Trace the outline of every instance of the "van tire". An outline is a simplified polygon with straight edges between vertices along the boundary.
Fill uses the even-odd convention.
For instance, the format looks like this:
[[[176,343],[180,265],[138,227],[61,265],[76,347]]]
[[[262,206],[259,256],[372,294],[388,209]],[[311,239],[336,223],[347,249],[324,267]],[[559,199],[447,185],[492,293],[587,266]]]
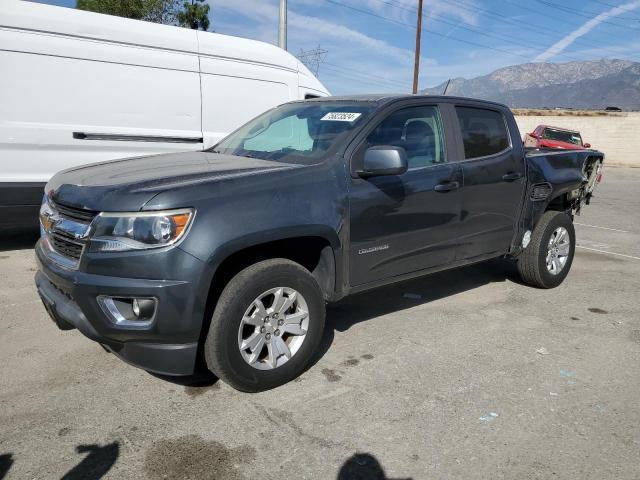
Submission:
[[[248,267],[236,274],[225,287],[219,298],[213,314],[204,347],[204,355],[208,368],[217,376],[235,389],[245,392],[257,392],[275,388],[292,380],[301,374],[309,365],[316,353],[322,337],[325,319],[325,303],[321,289],[315,279],[308,270],[291,260],[278,258],[262,261]],[[274,306],[267,303],[270,297],[261,297],[265,292],[282,287],[297,293],[307,306],[304,310],[297,301],[291,308],[308,311],[308,321],[306,327],[306,334],[295,351],[290,349],[291,357],[287,360],[282,353],[276,360],[276,368],[270,369],[268,344],[260,348],[263,354],[257,363],[266,369],[257,369],[245,359],[253,350],[240,351],[240,338],[246,330],[248,336],[256,334],[261,328],[246,324],[242,327],[243,318],[248,309],[254,308],[256,299],[265,298],[263,305],[268,313]],[[294,336],[277,331],[270,336],[278,335],[291,346]],[[267,329],[278,329],[277,324],[265,323]],[[291,314],[281,313],[280,319]],[[273,311],[270,316],[273,322]],[[254,312],[258,316],[257,308]]]
[[[549,289],[560,285],[569,273],[575,252],[575,229],[571,219],[566,213],[555,211],[547,211],[542,216],[533,231],[529,245],[524,250],[517,258],[517,267],[521,280],[529,285],[539,288]],[[553,234],[560,228],[564,228],[569,236],[569,249],[565,264],[557,274],[552,274],[547,267],[548,245]]]

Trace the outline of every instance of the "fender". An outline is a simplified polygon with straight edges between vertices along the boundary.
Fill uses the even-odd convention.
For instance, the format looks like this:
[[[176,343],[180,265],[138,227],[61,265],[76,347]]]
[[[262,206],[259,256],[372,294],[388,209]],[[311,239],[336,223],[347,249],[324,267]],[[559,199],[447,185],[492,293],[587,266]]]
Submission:
[[[590,197],[592,190],[584,187],[590,185],[594,171],[589,171],[594,162],[603,162],[604,154],[596,150],[554,151],[542,151],[534,150],[526,154],[528,188],[524,200],[518,233],[515,237],[510,254],[518,254],[521,249],[520,239],[527,230],[532,231],[543,213],[548,210],[553,202],[567,194],[576,195],[571,201],[567,209],[573,214],[579,212],[580,205]],[[536,188],[543,185],[549,189],[548,194],[543,198],[534,199],[533,193]]]

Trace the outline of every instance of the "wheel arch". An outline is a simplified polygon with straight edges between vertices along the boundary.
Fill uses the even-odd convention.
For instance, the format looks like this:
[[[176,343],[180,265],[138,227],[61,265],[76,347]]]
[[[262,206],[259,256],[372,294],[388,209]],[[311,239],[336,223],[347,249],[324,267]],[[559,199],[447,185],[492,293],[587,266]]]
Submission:
[[[305,225],[303,226],[257,232],[240,237],[218,247],[208,262],[214,272],[211,282],[208,304],[215,303],[217,296],[232,277],[242,269],[254,263],[271,258],[287,258],[300,264],[311,272],[321,288],[327,301],[335,296],[338,283],[338,268],[341,255],[341,243],[335,230],[325,225]]]

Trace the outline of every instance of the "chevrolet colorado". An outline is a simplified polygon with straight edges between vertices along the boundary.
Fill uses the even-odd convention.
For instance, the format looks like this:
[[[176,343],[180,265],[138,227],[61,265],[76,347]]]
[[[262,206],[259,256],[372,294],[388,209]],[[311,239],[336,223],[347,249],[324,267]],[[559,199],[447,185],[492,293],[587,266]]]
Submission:
[[[358,292],[418,276],[499,257],[514,258],[523,281],[539,288],[557,287],[569,273],[575,249],[573,218],[590,199],[601,176],[603,154],[593,150],[557,151],[525,150],[512,113],[502,104],[452,97],[418,96],[325,97],[279,105],[246,124],[207,151],[160,155],[100,163],[66,170],[54,176],[47,185],[40,213],[41,237],[35,249],[39,268],[34,281],[47,311],[61,329],[76,329],[133,365],[167,375],[189,375],[201,364],[238,390],[253,392],[275,387],[297,377],[311,362],[324,330],[325,304]]]

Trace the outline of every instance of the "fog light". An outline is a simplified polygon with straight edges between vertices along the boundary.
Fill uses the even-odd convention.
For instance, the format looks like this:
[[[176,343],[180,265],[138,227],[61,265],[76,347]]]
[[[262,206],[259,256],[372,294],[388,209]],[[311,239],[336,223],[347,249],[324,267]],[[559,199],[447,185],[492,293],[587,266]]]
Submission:
[[[154,316],[156,303],[155,299],[145,298],[134,298],[132,302],[132,308],[133,312],[136,317],[141,320],[150,319]]]
[[[119,326],[134,327],[145,327],[149,325],[154,321],[157,304],[157,299],[149,297],[121,297],[99,296],[97,298],[98,303],[111,322]]]

